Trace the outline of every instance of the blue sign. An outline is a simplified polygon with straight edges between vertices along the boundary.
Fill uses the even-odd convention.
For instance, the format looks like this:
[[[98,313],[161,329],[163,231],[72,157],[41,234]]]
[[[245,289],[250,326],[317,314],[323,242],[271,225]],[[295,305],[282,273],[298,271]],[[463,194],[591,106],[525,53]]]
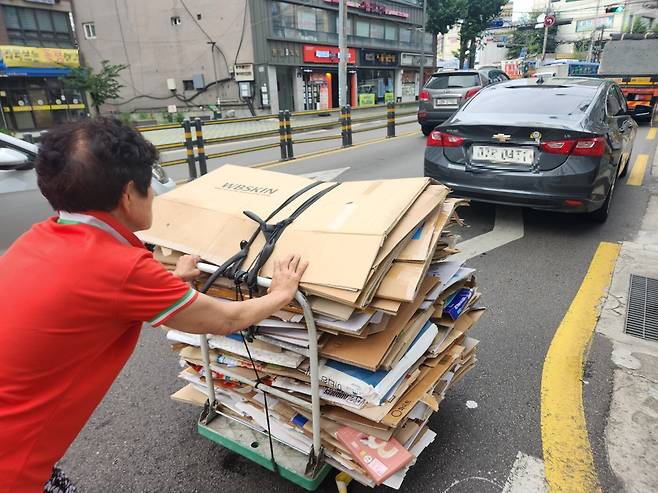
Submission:
[[[495,19],[491,21],[490,20],[489,27],[495,28],[499,28],[504,26],[504,20],[502,19]]]

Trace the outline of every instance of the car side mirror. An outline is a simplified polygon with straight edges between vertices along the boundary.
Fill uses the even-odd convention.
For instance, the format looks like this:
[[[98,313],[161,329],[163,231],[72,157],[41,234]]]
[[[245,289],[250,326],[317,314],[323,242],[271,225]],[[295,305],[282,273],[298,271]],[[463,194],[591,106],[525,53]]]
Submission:
[[[0,170],[21,170],[33,168],[33,164],[29,156],[17,150],[6,148],[0,148]]]

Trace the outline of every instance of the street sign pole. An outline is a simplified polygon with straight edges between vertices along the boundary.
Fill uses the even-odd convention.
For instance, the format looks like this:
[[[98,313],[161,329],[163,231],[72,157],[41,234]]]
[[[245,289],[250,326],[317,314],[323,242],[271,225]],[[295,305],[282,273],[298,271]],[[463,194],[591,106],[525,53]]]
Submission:
[[[339,35],[339,64],[338,71],[339,107],[342,108],[347,105],[347,75],[348,55],[346,35],[347,21],[347,11],[346,0],[340,0],[339,5],[338,27]]]
[[[594,28],[592,31],[588,52],[587,58],[587,62],[591,62],[592,60],[593,48],[596,29],[598,28],[599,18],[599,13],[601,2],[601,0],[598,0],[595,13]]]
[[[427,0],[423,0],[422,30],[421,47],[420,73],[419,86],[419,92],[423,90],[424,84],[424,79],[425,57],[425,36],[426,14],[426,10]]]
[[[543,66],[544,61],[545,61],[547,45],[548,29],[548,24],[547,26],[545,22],[544,25],[544,35],[543,42],[542,55],[541,60]]]

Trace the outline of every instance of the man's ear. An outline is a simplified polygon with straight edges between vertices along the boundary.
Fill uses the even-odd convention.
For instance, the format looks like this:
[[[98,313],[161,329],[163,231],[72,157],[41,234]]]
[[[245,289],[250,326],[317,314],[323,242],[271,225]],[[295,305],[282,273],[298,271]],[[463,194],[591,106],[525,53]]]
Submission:
[[[129,210],[132,202],[137,191],[135,187],[134,181],[132,180],[125,185],[120,198],[118,204],[117,204],[119,208],[125,210]]]

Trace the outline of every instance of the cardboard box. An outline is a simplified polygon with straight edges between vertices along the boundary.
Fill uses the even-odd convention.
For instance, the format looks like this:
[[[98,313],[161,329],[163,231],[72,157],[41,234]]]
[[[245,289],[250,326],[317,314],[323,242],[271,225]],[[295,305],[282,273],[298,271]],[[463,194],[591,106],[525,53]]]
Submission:
[[[341,183],[308,208],[285,230],[276,244],[273,258],[298,253],[310,263],[303,278],[303,282],[355,291],[363,289],[386,238],[430,183],[428,178],[397,179]],[[238,252],[240,240],[249,239],[260,227],[243,213],[249,211],[264,219],[291,196],[313,181],[305,177],[236,166],[227,165],[155,199],[153,225],[149,230],[138,233],[140,240],[191,254],[197,254],[209,261],[220,264]],[[289,217],[303,202],[333,183],[325,183],[307,191],[286,207],[268,223],[272,224]],[[244,265],[249,266],[265,244],[263,235],[259,234]],[[261,276],[272,277],[272,257],[262,268]]]

